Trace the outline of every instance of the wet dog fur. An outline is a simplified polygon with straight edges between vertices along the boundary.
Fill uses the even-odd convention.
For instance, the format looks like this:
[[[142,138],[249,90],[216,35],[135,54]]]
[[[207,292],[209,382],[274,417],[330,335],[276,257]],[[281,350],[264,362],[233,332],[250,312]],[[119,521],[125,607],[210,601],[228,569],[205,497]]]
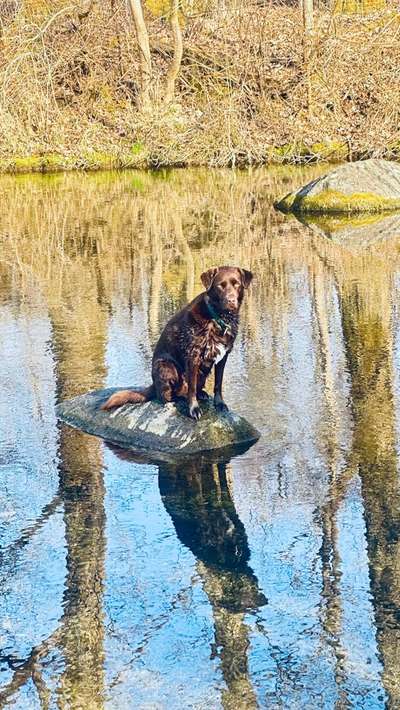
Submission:
[[[205,383],[213,367],[215,367],[214,402],[216,409],[220,411],[228,410],[222,395],[223,376],[226,362],[237,335],[239,322],[239,313],[245,291],[249,286],[253,277],[251,272],[238,267],[222,266],[212,268],[202,274],[200,279],[206,289],[170,319],[165,326],[155,347],[152,362],[152,385],[141,392],[130,390],[125,390],[114,393],[101,408],[109,410],[127,403],[138,403],[156,399],[164,403],[170,402],[182,397],[187,398],[190,417],[197,420],[201,417],[201,411],[198,404],[199,400],[209,398],[204,389]]]

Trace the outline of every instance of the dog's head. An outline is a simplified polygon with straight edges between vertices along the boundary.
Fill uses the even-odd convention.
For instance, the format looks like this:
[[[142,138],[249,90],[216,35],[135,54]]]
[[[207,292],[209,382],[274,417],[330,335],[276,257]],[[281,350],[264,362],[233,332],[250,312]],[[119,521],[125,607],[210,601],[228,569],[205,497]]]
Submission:
[[[227,311],[238,312],[243,299],[244,290],[248,288],[252,280],[253,276],[251,272],[238,267],[224,266],[211,268],[201,275],[201,280],[206,290],[212,305],[219,311]]]

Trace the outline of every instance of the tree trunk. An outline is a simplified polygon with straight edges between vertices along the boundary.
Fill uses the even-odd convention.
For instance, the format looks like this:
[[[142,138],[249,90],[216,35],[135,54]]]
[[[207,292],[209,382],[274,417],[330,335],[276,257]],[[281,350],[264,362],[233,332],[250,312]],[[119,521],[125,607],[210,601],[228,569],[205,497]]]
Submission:
[[[303,38],[305,78],[307,95],[307,108],[309,116],[312,112],[312,97],[311,74],[310,62],[312,50],[314,23],[313,12],[313,0],[302,0],[301,4],[303,17],[304,38]]]
[[[143,14],[141,0],[128,0],[128,4],[134,21],[136,34],[140,53],[140,69],[141,73],[140,82],[140,103],[142,107],[147,107],[150,103],[150,88],[152,69],[149,39],[148,33]]]
[[[314,25],[313,18],[313,0],[302,0],[301,5],[303,13],[303,19],[304,31],[306,35],[310,35],[312,33]]]
[[[183,52],[182,32],[180,27],[178,13],[180,0],[171,0],[171,14],[170,21],[173,37],[174,51],[170,66],[168,70],[166,82],[165,98],[166,102],[170,102],[174,99],[175,91],[175,83],[179,73],[180,69]]]

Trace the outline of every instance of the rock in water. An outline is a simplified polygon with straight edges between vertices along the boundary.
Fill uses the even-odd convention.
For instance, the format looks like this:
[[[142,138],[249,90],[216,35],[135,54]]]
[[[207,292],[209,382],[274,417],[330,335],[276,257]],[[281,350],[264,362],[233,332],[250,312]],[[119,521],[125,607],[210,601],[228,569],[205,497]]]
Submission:
[[[324,214],[333,214],[369,212],[381,212],[400,209],[400,164],[379,159],[371,159],[342,165],[291,193],[275,204],[278,209],[284,212]]]
[[[109,442],[141,452],[172,456],[192,454],[254,443],[260,436],[259,432],[246,420],[233,412],[217,413],[211,399],[207,402],[201,402],[202,418],[196,422],[187,416],[187,406],[185,402],[162,404],[156,401],[152,401],[141,404],[127,404],[110,412],[102,411],[100,407],[112,393],[117,391],[121,388],[114,388],[86,393],[61,403],[56,408],[57,418],[73,427],[103,438]]]

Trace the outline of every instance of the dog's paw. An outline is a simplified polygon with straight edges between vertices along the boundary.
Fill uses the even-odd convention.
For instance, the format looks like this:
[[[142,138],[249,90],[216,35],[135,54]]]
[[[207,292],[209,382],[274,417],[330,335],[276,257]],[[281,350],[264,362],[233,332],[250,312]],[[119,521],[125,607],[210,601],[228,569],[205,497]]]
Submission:
[[[215,398],[214,403],[215,408],[219,413],[227,412],[230,410],[229,409],[225,402],[220,398]]]
[[[189,416],[193,419],[198,421],[201,417],[201,411],[197,403],[189,407]]]

